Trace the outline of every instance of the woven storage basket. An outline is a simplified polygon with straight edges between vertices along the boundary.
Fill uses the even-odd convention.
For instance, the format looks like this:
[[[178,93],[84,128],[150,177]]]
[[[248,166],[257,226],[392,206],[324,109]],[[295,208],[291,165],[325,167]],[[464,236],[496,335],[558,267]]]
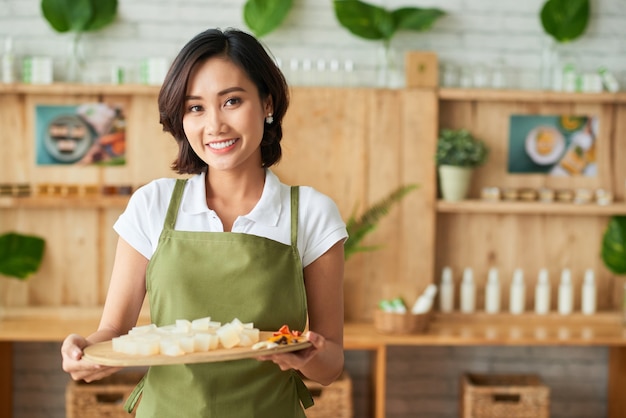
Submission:
[[[134,413],[129,415],[123,408],[124,403],[136,385],[143,378],[143,373],[119,372],[107,378],[91,383],[77,382],[71,381],[66,388],[66,418],[124,418],[133,417]],[[306,410],[307,418],[353,418],[352,389],[352,380],[345,371],[338,380],[327,386],[305,379],[304,382],[311,392],[315,402],[314,406]]]
[[[311,392],[313,396],[315,405],[305,410],[306,418],[353,418],[352,381],[348,374],[344,372],[339,379],[327,386],[305,379],[304,382]]]
[[[119,372],[111,376],[91,383],[70,381],[66,388],[66,418],[126,418],[133,417],[135,413],[129,414],[122,408],[136,385],[145,374],[141,372]]]
[[[461,378],[461,387],[460,418],[549,418],[549,400],[550,390],[537,375],[486,375],[466,373]]]
[[[423,314],[415,314],[409,313],[403,314],[383,311],[377,308],[374,313],[374,325],[376,330],[383,333],[402,334],[423,333],[427,331],[432,314],[432,312],[428,312]]]

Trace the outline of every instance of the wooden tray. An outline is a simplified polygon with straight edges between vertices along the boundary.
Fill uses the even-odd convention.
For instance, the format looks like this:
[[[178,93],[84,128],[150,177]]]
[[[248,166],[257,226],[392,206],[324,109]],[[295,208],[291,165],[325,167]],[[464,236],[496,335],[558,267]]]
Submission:
[[[220,348],[206,352],[198,352],[186,354],[178,356],[169,356],[161,354],[155,355],[130,355],[112,351],[112,343],[110,340],[88,346],[84,351],[84,358],[94,363],[107,366],[124,367],[166,365],[217,362],[253,358],[260,356],[301,350],[311,346],[310,341],[304,341],[297,343],[270,348],[266,348],[254,350],[249,347]],[[273,332],[267,331],[268,332],[260,331],[260,341],[265,340],[273,335]]]

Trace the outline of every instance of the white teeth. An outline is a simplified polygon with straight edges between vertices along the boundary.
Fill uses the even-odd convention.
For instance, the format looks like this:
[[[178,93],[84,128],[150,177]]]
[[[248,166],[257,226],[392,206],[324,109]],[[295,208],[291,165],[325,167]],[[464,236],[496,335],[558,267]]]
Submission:
[[[215,149],[223,149],[232,145],[237,141],[234,139],[226,141],[225,142],[211,143],[208,144],[209,147]]]

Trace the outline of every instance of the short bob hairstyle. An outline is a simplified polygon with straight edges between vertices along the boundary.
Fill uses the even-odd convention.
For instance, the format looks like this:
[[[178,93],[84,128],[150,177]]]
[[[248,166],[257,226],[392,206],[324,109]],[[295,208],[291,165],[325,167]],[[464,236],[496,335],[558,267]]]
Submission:
[[[194,67],[210,58],[218,56],[227,58],[244,71],[256,86],[261,100],[271,97],[273,106],[273,123],[265,124],[261,147],[262,164],[267,168],[280,160],[282,153],[280,142],[282,138],[282,120],[289,105],[289,93],[287,84],[282,73],[261,43],[253,36],[237,29],[209,29],[197,35],[183,47],[173,62],[166,76],[159,94],[158,101],[160,120],[164,131],[172,134],[179,147],[178,155],[171,168],[179,174],[197,174],[207,170],[207,164],[197,156],[189,144],[183,129],[183,118],[189,77]]]

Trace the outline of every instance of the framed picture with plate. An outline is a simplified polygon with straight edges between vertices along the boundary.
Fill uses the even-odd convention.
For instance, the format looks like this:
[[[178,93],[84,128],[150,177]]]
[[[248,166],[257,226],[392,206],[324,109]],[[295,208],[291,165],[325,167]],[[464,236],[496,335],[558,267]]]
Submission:
[[[99,164],[104,165],[125,165],[125,121],[123,109],[103,103],[84,103],[76,105],[47,105],[39,104],[35,106],[36,134],[36,165],[66,165],[70,164],[83,165]]]
[[[596,140],[598,129],[598,118],[594,116],[578,115],[512,115],[510,119],[508,161],[508,172],[521,174],[528,173],[540,173],[557,176],[596,176],[597,171],[596,152]]]

